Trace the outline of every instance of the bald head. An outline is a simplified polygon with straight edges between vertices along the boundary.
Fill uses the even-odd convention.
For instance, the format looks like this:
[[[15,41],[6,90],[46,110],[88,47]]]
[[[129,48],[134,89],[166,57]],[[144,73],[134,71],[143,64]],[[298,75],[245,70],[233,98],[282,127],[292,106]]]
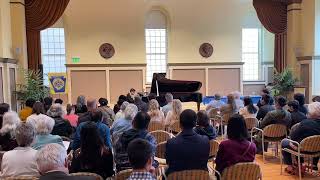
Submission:
[[[97,108],[97,103],[96,99],[88,99],[87,101],[87,105],[88,111],[92,111],[92,110]]]

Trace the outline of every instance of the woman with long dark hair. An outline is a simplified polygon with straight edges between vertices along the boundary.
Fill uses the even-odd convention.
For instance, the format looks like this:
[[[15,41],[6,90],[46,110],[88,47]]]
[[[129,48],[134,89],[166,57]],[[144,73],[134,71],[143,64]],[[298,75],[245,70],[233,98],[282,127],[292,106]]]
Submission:
[[[113,167],[113,158],[111,150],[105,145],[99,134],[96,124],[93,122],[87,122],[82,128],[80,132],[80,137],[81,141],[80,148],[75,151],[73,161],[72,159],[71,165],[69,169],[71,173],[78,172],[87,172],[99,174],[101,176],[105,179],[113,175],[114,174]]]
[[[228,139],[220,143],[219,148],[216,159],[216,168],[221,174],[224,169],[237,163],[244,162],[253,162],[255,158],[256,148],[255,144],[247,140],[249,136],[248,132],[243,116],[237,114],[233,114],[235,115],[231,116],[228,122],[227,133]]]
[[[255,106],[252,101],[251,97],[247,96],[245,97],[244,98],[244,106],[246,107],[241,108],[239,112],[239,114],[243,116],[245,118],[255,118],[257,116],[258,108],[256,107]]]

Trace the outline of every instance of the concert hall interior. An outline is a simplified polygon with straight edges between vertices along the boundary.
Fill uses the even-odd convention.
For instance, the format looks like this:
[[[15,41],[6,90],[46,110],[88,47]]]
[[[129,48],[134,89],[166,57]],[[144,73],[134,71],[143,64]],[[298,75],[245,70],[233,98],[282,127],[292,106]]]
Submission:
[[[320,0],[0,0],[0,178],[25,178],[47,180],[59,178],[66,179],[141,179],[224,179],[228,180],[273,179],[320,179],[320,86]]]

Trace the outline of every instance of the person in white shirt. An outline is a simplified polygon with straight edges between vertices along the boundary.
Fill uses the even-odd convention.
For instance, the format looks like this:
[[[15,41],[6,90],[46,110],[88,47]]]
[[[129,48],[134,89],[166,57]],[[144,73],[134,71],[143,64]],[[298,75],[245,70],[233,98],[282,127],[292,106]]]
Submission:
[[[31,124],[27,123],[23,123],[19,125],[18,126],[15,131],[16,135],[16,140],[19,146],[19,147],[5,153],[4,154],[2,159],[1,168],[1,174],[0,179],[3,178],[13,176],[32,176],[39,177],[40,175],[37,169],[37,165],[35,159],[35,158],[37,151],[32,148],[30,146],[33,141],[35,136],[35,132],[34,128]]]
[[[257,107],[254,105],[250,96],[246,96],[245,98],[244,96],[244,106],[246,107],[241,108],[239,112],[239,114],[243,116],[245,118],[256,118],[258,111],[258,107]]]
[[[125,101],[121,104],[120,109],[116,114],[115,117],[115,121],[119,119],[123,119],[125,116],[124,112],[127,106],[128,104],[129,106],[129,102]]]
[[[161,110],[164,114],[165,118],[167,116],[168,112],[172,110],[173,95],[170,93],[166,93],[165,97],[167,104],[161,108]]]
[[[208,112],[212,109],[219,109],[226,104],[221,100],[221,96],[220,94],[216,94],[214,95],[215,99],[213,100],[207,105],[206,110]]]
[[[34,127],[36,123],[36,121],[38,121],[44,119],[48,119],[52,120],[54,119],[48,116],[44,114],[46,114],[43,103],[39,102],[37,102],[33,105],[32,116],[31,114],[28,118],[27,116],[26,122],[32,124]]]

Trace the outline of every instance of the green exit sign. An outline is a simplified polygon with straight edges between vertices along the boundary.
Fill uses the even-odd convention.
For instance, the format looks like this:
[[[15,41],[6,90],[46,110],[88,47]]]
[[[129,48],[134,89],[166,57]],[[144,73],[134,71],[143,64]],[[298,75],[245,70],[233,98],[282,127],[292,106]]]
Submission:
[[[72,63],[79,63],[80,61],[80,57],[73,57],[72,59]]]

